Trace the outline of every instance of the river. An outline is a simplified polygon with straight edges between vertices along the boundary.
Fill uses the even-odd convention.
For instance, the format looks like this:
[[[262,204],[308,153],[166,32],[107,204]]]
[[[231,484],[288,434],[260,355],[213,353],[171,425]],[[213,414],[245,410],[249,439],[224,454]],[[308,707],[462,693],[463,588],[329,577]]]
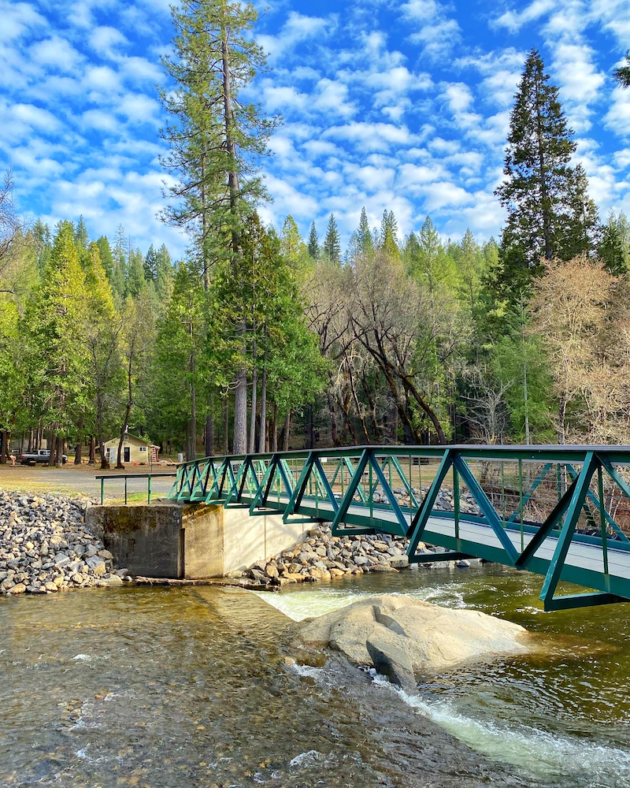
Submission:
[[[477,786],[482,784],[541,786],[630,786],[630,626],[627,604],[547,614],[536,603],[541,578],[493,566],[451,571],[447,569],[372,575],[318,585],[284,587],[280,594],[260,594],[221,588],[130,588],[0,600],[0,786],[111,786],[124,785],[177,788],[181,786]],[[562,648],[549,656],[502,660],[433,678],[410,696],[331,659],[323,665],[296,667],[285,663],[287,620],[323,613],[368,594],[403,593],[440,604],[492,612],[557,639]],[[565,636],[579,639],[567,653]]]

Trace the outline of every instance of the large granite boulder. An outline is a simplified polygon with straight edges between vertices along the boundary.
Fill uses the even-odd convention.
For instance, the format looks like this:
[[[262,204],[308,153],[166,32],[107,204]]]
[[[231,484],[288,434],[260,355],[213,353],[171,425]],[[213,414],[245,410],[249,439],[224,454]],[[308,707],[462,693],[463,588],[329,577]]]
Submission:
[[[529,650],[526,642],[527,632],[523,627],[476,611],[444,608],[405,596],[381,595],[362,600],[317,618],[304,620],[299,626],[299,640],[304,645],[312,647],[327,647],[342,653],[355,665],[373,667],[399,685],[405,687],[415,686],[417,679],[421,676],[454,668],[463,664],[500,656],[524,654]]]

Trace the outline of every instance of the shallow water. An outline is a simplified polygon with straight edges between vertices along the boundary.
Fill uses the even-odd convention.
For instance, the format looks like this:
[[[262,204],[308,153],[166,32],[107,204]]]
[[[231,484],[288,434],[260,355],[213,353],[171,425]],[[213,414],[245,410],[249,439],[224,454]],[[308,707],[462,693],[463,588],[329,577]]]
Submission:
[[[69,593],[57,596],[1,599],[0,606],[0,786],[147,786],[151,788],[189,786],[423,786],[532,785],[514,769],[483,758],[412,708],[394,690],[332,660],[324,668],[290,667],[282,660],[287,618],[250,592],[216,588],[124,588]],[[290,595],[267,595],[288,602]]]
[[[469,607],[509,619],[534,632],[546,633],[549,653],[470,667],[437,678],[418,688],[418,694],[410,697],[387,686],[382,687],[420,715],[443,727],[477,751],[498,762],[513,764],[528,782],[538,778],[544,785],[630,786],[630,605],[622,604],[551,613],[542,612],[538,599],[542,578],[492,565],[464,570],[446,569],[371,575],[360,579],[343,580],[327,586],[288,586],[279,595],[269,595],[268,601],[296,620],[322,613],[375,593],[403,593],[438,604],[460,608]]]

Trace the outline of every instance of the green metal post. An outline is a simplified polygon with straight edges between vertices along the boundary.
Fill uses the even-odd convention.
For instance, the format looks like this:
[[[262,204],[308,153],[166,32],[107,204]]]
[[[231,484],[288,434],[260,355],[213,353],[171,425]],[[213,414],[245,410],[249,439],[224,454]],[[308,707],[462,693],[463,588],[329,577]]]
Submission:
[[[105,479],[103,478],[101,478],[101,505],[104,505],[104,493]]]
[[[455,528],[455,537],[458,543],[458,550],[459,548],[459,539],[460,537],[459,532],[460,510],[460,477],[457,468],[453,467],[453,484],[454,506]]]
[[[368,481],[369,499],[370,522],[373,522],[373,474],[372,465],[370,462],[369,467],[369,483]]]
[[[604,574],[608,575],[607,537],[607,528],[606,515],[604,503],[603,475],[601,465],[598,465],[597,471],[598,473],[598,489],[600,516],[600,521],[602,544]]]
[[[523,493],[523,470],[522,459],[519,459],[518,463],[519,475],[519,504],[520,524],[521,546],[521,553],[524,549],[524,516]]]
[[[152,478],[150,474],[148,477],[148,497],[147,502],[150,506],[151,503],[152,485]]]
[[[124,479],[124,502],[126,506],[128,502],[127,487],[127,476],[125,476]]]

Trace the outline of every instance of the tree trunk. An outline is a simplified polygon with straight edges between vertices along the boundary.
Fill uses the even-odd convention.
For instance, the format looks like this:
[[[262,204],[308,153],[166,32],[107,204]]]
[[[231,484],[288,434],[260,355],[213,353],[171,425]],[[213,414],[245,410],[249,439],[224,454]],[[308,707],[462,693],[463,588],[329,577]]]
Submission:
[[[223,402],[223,427],[224,431],[223,440],[223,449],[224,455],[229,455],[229,400],[226,395]]]
[[[110,468],[110,464],[106,452],[104,442],[103,413],[102,391],[97,391],[97,428],[100,456],[100,466],[101,470],[106,470]]]
[[[89,442],[89,456],[88,465],[95,465],[96,459],[96,442],[94,436],[92,435]]]
[[[329,387],[327,390],[326,394],[331,423],[331,438],[334,446],[341,446],[341,442],[339,439],[337,418],[335,410],[333,397]]]
[[[235,409],[234,418],[233,454],[240,455],[247,453],[247,369],[243,367],[237,371],[236,385],[234,399],[234,405]]]
[[[251,403],[250,426],[249,442],[248,453],[253,454],[256,452],[256,427],[257,405],[257,371],[255,365],[252,371],[252,388]],[[255,348],[253,354],[253,359],[255,364]]]
[[[209,457],[214,455],[214,444],[215,440],[214,429],[214,415],[212,409],[213,404],[212,397],[208,405],[208,412],[206,416],[205,439],[205,448],[206,456]]]
[[[260,420],[259,453],[264,453],[266,449],[267,419],[267,372],[266,367],[263,367],[261,389],[261,405]]]
[[[191,399],[191,407],[187,447],[186,455],[188,461],[192,461],[196,460],[196,431],[197,425],[196,402],[196,389],[194,381],[194,377],[196,369],[195,364],[195,355],[193,351],[190,357],[190,368],[192,379],[190,387]],[[192,326],[191,331],[192,334]]]
[[[278,451],[278,421],[277,423],[278,412],[277,403],[275,401],[272,408],[272,416],[271,439],[271,451],[275,453]]]
[[[291,410],[289,409],[286,414],[283,428],[282,445],[282,451],[289,451],[289,443],[291,423]]]
[[[82,465],[82,448],[84,417],[82,413],[79,417],[77,428],[78,435],[77,436],[77,442],[75,450],[74,465]]]
[[[0,464],[6,464],[7,453],[6,450],[7,438],[7,434],[5,430],[2,430],[0,433],[1,446],[0,451]]]

